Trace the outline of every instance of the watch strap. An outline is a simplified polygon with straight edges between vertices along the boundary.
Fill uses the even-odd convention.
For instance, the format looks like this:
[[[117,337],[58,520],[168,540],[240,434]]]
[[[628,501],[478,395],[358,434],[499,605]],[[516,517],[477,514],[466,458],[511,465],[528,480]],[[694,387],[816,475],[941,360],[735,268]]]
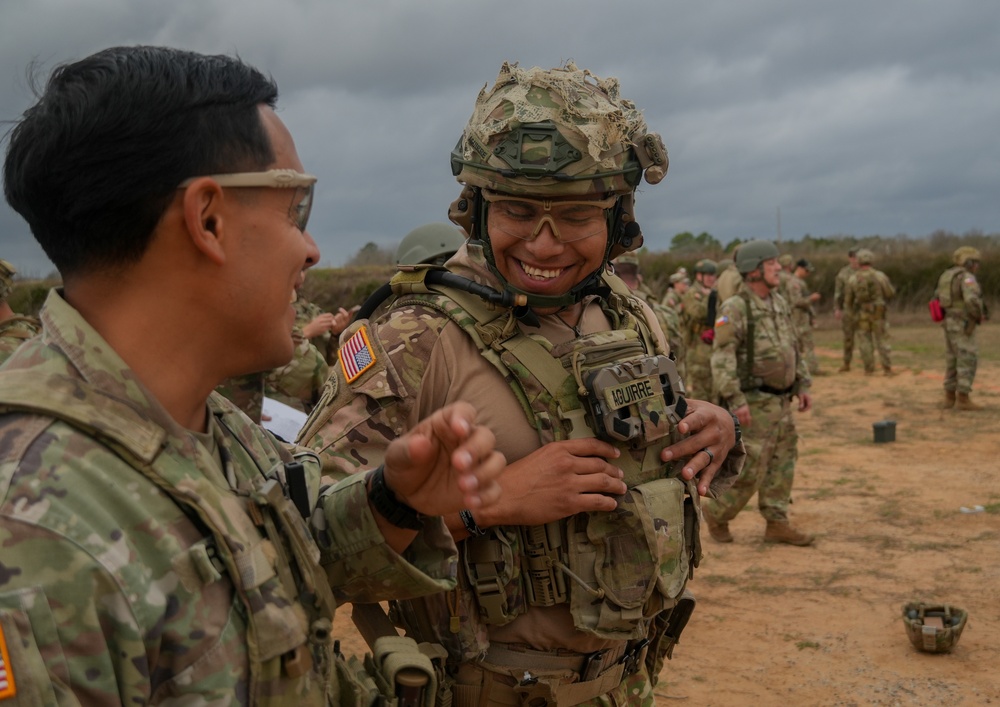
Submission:
[[[391,524],[397,527],[412,530],[421,530],[424,526],[424,516],[408,505],[399,501],[395,495],[385,482],[384,475],[384,466],[380,465],[369,476],[370,487],[369,485],[368,497],[373,508]]]

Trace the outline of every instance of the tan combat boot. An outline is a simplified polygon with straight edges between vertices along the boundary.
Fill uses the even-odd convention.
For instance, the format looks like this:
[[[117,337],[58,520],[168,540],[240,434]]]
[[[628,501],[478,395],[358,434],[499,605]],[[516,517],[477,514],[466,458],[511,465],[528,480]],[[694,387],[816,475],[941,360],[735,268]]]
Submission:
[[[732,543],[734,539],[728,527],[728,522],[724,521],[716,521],[706,513],[704,517],[706,521],[710,535],[716,541],[722,543]]]
[[[792,527],[788,521],[767,521],[764,541],[771,543],[783,543],[798,546],[807,546],[812,544],[814,540],[814,536],[799,531]]]
[[[844,362],[840,368],[838,370],[839,373],[848,372],[850,371],[850,363],[848,362]]]
[[[956,402],[956,391],[950,390],[945,390],[945,397],[943,402],[941,405],[941,409],[950,409],[954,407]]]
[[[969,393],[963,393],[959,392],[957,396],[954,409],[964,411],[975,411],[984,410],[983,406],[974,403],[970,400]]]

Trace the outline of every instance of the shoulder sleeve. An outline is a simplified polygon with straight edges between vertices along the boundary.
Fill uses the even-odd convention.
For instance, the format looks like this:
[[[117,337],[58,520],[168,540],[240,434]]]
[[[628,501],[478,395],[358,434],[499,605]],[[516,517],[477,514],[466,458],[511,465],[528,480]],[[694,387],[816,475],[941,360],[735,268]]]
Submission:
[[[722,305],[714,327],[715,333],[711,363],[713,379],[720,397],[733,409],[745,403],[745,397],[740,389],[737,352],[746,335],[746,327],[747,303],[737,295],[727,299]]]

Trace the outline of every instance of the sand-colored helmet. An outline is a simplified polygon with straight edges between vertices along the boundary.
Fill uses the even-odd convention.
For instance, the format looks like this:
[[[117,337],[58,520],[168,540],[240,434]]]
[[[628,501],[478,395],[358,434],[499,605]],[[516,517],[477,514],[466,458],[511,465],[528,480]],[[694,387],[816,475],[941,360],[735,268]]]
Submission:
[[[694,273],[709,274],[715,274],[717,271],[717,266],[716,262],[710,259],[700,259],[695,264],[693,269]]]
[[[639,266],[639,259],[637,254],[632,252],[624,252],[612,261],[616,266],[621,265],[629,265],[638,268]]]
[[[792,255],[788,253],[779,256],[778,260],[780,265],[784,268],[789,268],[792,264],[794,259]]]
[[[556,69],[522,68],[516,63],[503,63],[494,86],[480,90],[472,115],[451,155],[452,173],[465,188],[449,210],[449,218],[485,244],[484,255],[497,276],[489,241],[483,191],[533,198],[613,199],[613,205],[607,209],[608,236],[604,264],[564,297],[551,298],[529,295],[529,304],[564,304],[579,300],[603,270],[603,265],[624,252],[639,248],[643,238],[633,213],[633,194],[643,177],[648,184],[659,184],[668,170],[668,155],[660,135],[648,132],[645,120],[633,102],[621,97],[617,78],[602,79],[570,62]]]
[[[953,263],[959,266],[963,266],[969,261],[981,261],[981,255],[979,250],[970,246],[961,246],[954,251],[953,256]]]
[[[758,269],[764,261],[779,258],[779,252],[774,243],[764,240],[755,240],[741,244],[737,252],[735,262],[740,273],[746,274]]]
[[[7,261],[0,259],[0,302],[5,302],[13,287],[13,279],[17,272],[13,265]]]
[[[402,240],[396,250],[395,261],[396,265],[441,264],[457,251],[465,241],[466,236],[459,228],[452,224],[441,222],[437,222],[419,226],[408,233]]]
[[[909,640],[917,650],[934,653],[950,652],[957,643],[966,625],[968,616],[965,610],[945,604],[941,605],[928,604],[921,602],[911,602],[903,606],[902,617]]]
[[[871,265],[874,261],[875,257],[873,252],[871,250],[862,248],[857,251],[856,257],[859,265]]]

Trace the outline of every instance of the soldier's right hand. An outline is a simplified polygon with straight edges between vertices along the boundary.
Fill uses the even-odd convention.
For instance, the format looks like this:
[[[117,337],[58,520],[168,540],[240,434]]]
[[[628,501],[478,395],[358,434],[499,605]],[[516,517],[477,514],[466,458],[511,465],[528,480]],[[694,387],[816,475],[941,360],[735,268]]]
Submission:
[[[506,466],[499,480],[502,491],[501,499],[491,507],[475,512],[476,523],[483,528],[496,525],[539,525],[581,512],[614,510],[617,506],[616,496],[624,494],[628,488],[622,480],[623,472],[612,462],[621,454],[616,447],[595,438],[585,438],[552,442],[521,459]]]
[[[752,424],[752,418],[749,406],[745,404],[732,411],[739,421],[741,427],[746,428]]]

